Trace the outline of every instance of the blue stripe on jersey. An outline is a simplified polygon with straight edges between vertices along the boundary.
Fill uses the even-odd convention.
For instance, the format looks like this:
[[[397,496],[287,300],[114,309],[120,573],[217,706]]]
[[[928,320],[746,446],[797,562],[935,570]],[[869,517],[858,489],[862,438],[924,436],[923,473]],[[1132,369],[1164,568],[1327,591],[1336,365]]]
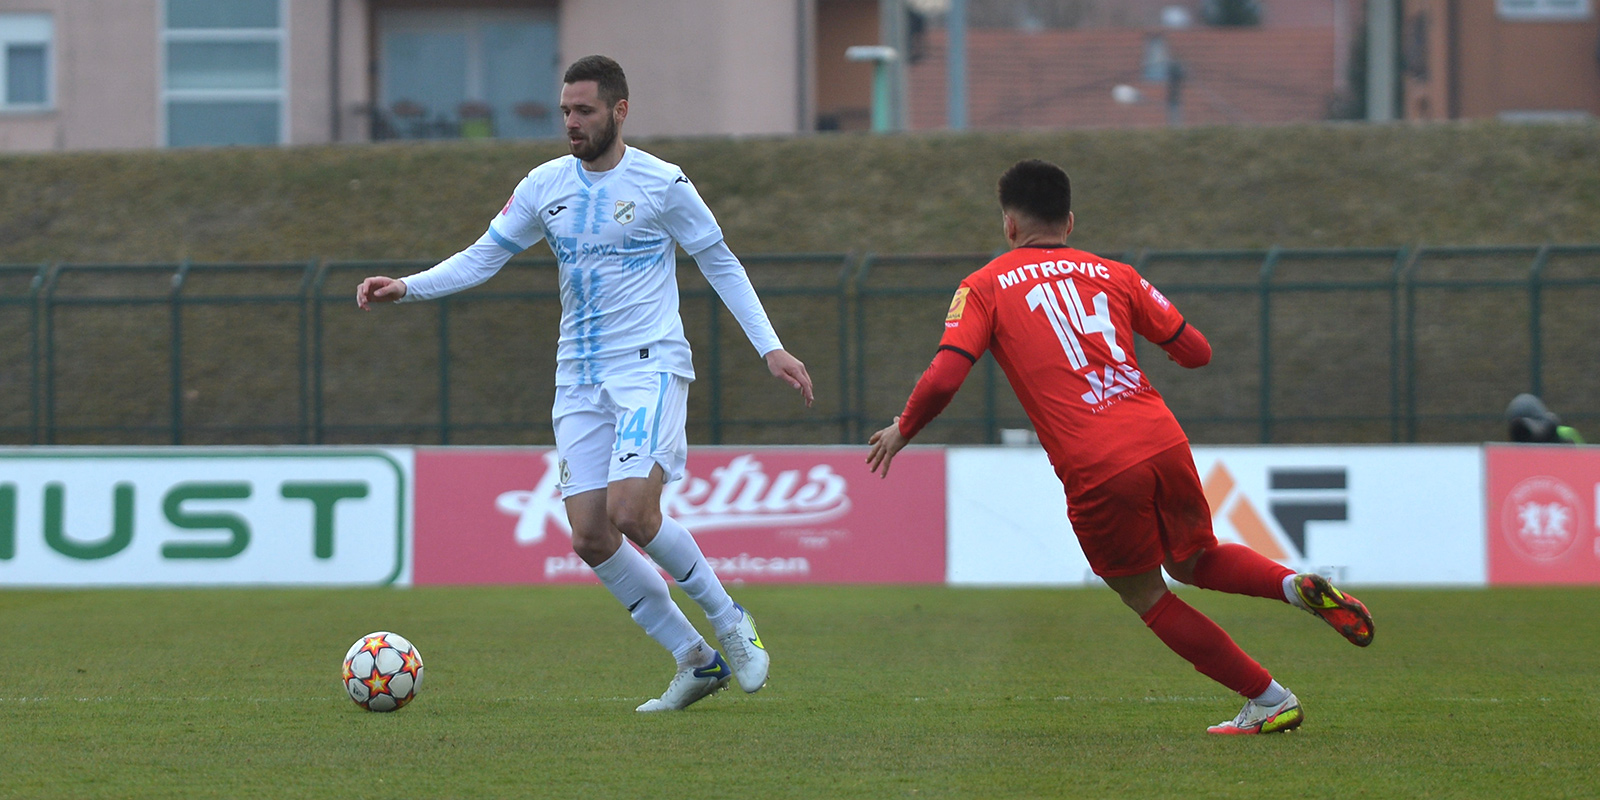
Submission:
[[[587,170],[582,167],[581,162],[575,158],[573,162],[575,173],[586,187],[593,185],[586,174]]]
[[[602,274],[597,270],[591,273],[590,292],[594,308],[596,313],[592,317],[589,336],[589,371],[592,382],[598,383],[603,378],[598,372],[597,358],[601,351],[602,338],[606,332],[605,328],[601,323],[604,318],[600,313],[600,301],[603,297],[602,286]]]
[[[609,196],[606,187],[600,187],[595,194],[592,210],[594,215],[590,226],[590,234],[600,234],[604,225],[608,220],[609,214],[613,212],[608,207]]]
[[[579,383],[590,384],[599,382],[596,358],[600,351],[601,338],[605,328],[599,324],[601,317],[599,300],[600,294],[600,275],[597,271],[574,268],[570,272],[574,303],[573,316],[577,323],[575,348],[578,361]]]
[[[593,383],[592,376],[593,365],[588,356],[588,329],[591,323],[591,316],[595,310],[592,296],[587,283],[589,277],[582,269],[573,268],[572,275],[576,305],[575,314],[578,324],[576,348],[579,362],[579,383]]]
[[[503,236],[491,226],[489,229],[489,233],[492,239],[500,246],[514,255],[521,253],[527,248],[521,246],[509,239]]]
[[[650,451],[653,455],[656,450],[657,436],[661,419],[668,382],[666,373],[662,372],[658,374],[658,397],[656,405],[654,418],[651,426]]]
[[[570,228],[569,232],[575,236],[583,233],[587,223],[591,201],[589,194],[585,192],[574,198],[574,206],[570,211],[571,215],[569,219]]]
[[[625,238],[624,247],[623,269],[628,272],[634,272],[651,267],[660,262],[664,257],[665,252],[662,246],[665,240],[661,238],[647,239],[636,239],[630,236]]]

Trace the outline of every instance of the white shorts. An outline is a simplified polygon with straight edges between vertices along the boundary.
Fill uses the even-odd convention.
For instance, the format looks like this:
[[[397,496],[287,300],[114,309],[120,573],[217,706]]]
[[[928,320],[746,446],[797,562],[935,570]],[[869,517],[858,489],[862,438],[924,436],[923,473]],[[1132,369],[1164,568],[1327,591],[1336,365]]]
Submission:
[[[563,497],[603,488],[616,480],[648,477],[655,464],[660,464],[668,482],[682,477],[687,455],[686,423],[689,380],[669,373],[639,372],[616,375],[599,384],[558,386],[552,414],[561,473],[558,487]]]

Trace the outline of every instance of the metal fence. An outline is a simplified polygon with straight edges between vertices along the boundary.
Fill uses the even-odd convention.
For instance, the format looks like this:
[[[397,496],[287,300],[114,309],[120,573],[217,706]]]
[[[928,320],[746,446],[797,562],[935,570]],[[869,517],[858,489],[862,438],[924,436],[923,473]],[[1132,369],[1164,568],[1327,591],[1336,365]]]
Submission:
[[[259,444],[284,443],[549,444],[559,293],[553,261],[521,259],[484,285],[440,301],[357,312],[353,288],[366,274],[404,275],[429,265],[423,262],[306,262],[271,264],[73,264],[0,266],[0,386],[12,400],[0,410],[0,441],[12,444]],[[1420,247],[1322,250],[1146,251],[1106,255],[1133,264],[1213,341],[1214,363],[1199,371],[1180,370],[1151,345],[1138,343],[1141,364],[1196,442],[1458,442],[1502,438],[1504,405],[1518,392],[1533,391],[1579,430],[1600,416],[1600,244],[1510,247]],[[889,255],[827,253],[746,256],[746,267],[786,347],[806,361],[817,387],[817,407],[804,410],[789,388],[770,378],[738,326],[690,262],[679,271],[682,313],[699,380],[691,393],[690,438],[700,443],[857,443],[893,417],[935,350],[948,300],[960,279],[986,262],[991,254]],[[984,358],[950,408],[918,441],[994,444],[1029,423],[991,358]]]

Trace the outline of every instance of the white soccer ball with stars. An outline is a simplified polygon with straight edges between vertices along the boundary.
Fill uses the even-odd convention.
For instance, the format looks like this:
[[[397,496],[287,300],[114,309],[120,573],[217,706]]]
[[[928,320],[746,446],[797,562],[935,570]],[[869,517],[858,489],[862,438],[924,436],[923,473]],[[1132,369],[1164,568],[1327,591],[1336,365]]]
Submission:
[[[404,706],[414,698],[422,682],[424,669],[421,655],[414,645],[402,636],[388,631],[378,631],[364,636],[353,644],[345,656],[343,668],[343,681],[348,694],[356,704],[370,711],[385,712],[396,710]]]

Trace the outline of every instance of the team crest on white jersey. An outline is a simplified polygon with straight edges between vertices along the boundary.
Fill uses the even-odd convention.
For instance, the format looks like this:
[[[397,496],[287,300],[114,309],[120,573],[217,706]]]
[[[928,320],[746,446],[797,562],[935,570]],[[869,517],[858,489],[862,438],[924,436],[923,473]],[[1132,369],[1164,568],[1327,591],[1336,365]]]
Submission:
[[[620,223],[625,224],[630,223],[635,218],[635,203],[632,201],[617,201],[614,214],[614,218]]]

